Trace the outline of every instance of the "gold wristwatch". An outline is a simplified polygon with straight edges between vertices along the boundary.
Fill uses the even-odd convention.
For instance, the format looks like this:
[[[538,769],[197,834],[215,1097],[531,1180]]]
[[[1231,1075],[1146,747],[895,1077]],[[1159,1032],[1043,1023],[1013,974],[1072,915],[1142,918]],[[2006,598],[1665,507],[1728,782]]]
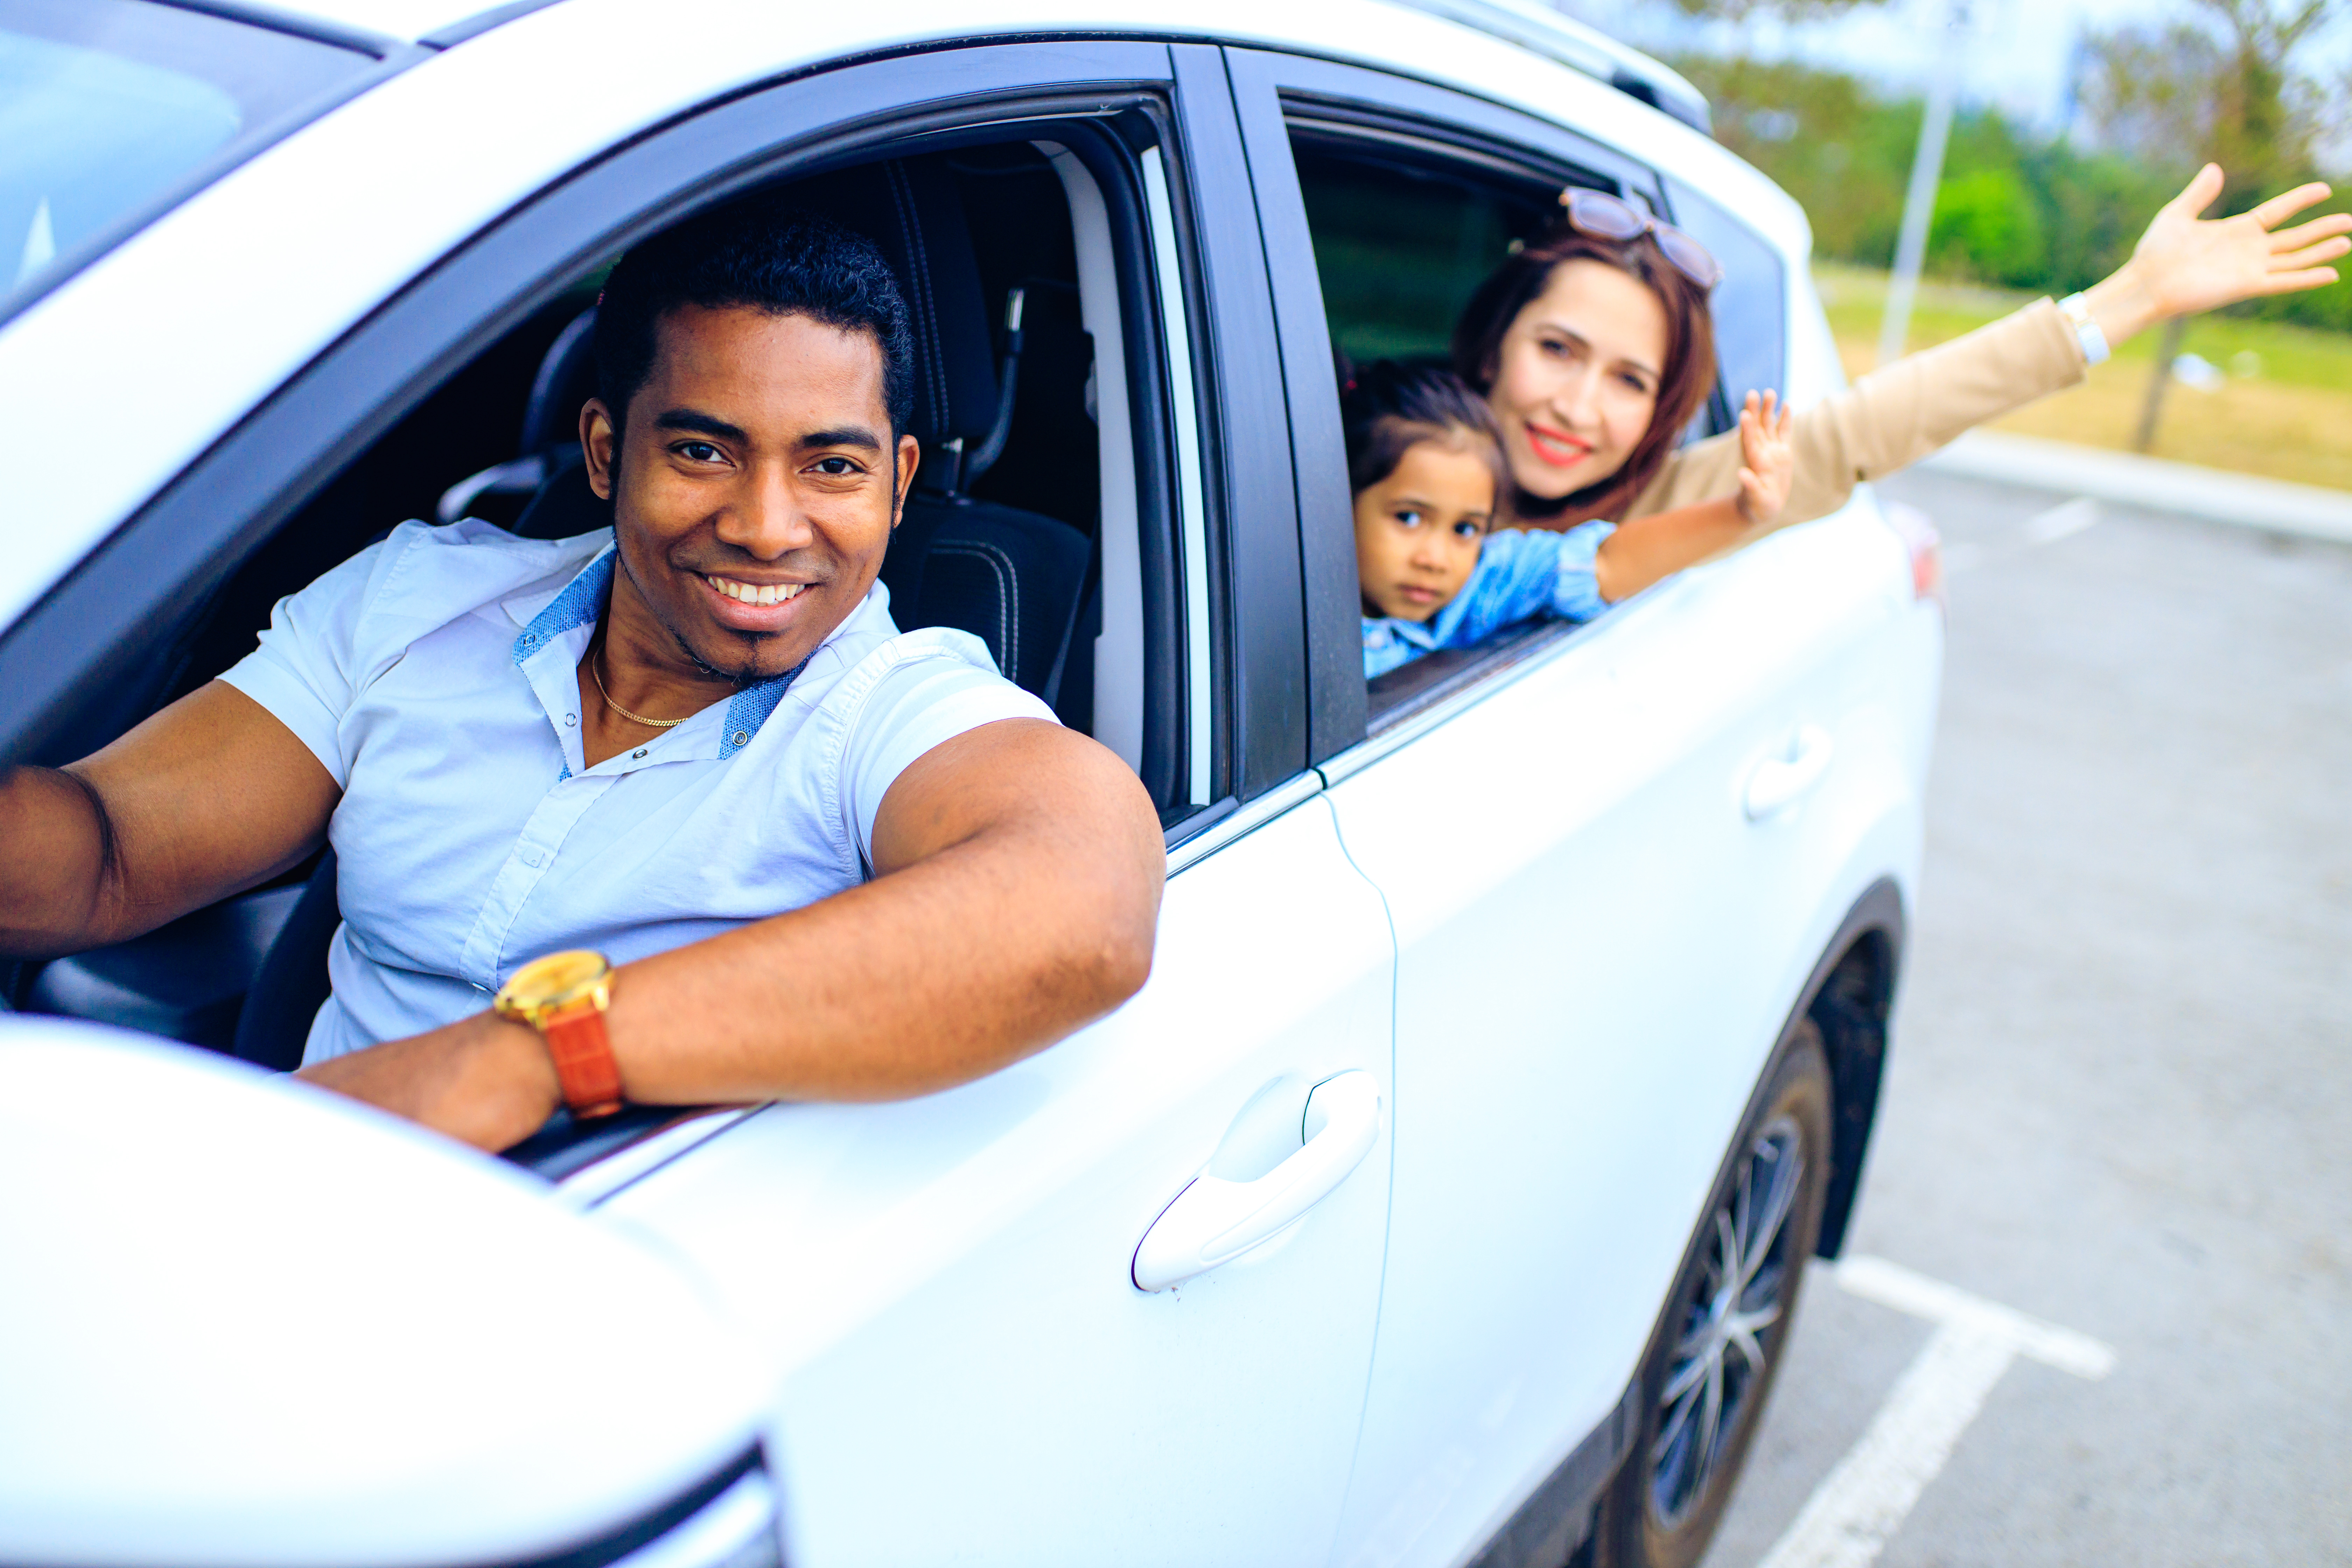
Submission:
[[[541,1033],[556,1070],[564,1102],[576,1119],[591,1119],[616,1112],[624,1103],[620,1074],[605,1026],[613,969],[605,956],[591,950],[573,950],[547,955],[522,965],[497,993],[493,1007],[500,1016],[530,1025]]]

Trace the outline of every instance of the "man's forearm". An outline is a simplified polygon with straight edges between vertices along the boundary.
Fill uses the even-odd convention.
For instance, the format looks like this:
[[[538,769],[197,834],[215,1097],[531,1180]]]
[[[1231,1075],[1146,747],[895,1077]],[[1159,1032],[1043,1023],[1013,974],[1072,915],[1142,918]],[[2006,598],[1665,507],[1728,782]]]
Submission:
[[[656,1102],[775,1099],[889,1100],[944,1088],[997,1069],[1109,1011],[1139,986],[1149,969],[1158,869],[1136,879],[1150,893],[1125,898],[1088,869],[1045,879],[1022,863],[1019,842],[967,846],[807,909],[625,967],[616,977],[610,1021],[630,1099]]]
[[[102,798],[89,783],[65,771],[19,766],[0,776],[0,956],[46,958],[99,944],[107,939],[105,913],[114,865],[114,837]]]
[[[1053,725],[992,725],[937,748],[894,784],[875,837],[879,878],[814,904],[619,968],[605,1022],[629,1100],[679,1104],[797,1100],[873,1100],[908,1097],[964,1082],[1009,1064],[1117,1007],[1148,975],[1166,857],[1156,815],[1134,776],[1110,753]],[[533,1131],[559,1102],[547,1052],[531,1029],[485,1012],[429,1034],[381,1045],[305,1069],[303,1076],[487,1148],[503,1148]]]

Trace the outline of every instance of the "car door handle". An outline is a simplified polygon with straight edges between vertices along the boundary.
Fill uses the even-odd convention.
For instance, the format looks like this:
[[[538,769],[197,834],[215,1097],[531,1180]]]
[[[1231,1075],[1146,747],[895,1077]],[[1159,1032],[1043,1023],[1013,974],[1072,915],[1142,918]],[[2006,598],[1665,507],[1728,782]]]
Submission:
[[[1826,773],[1834,750],[1832,736],[1817,725],[1805,725],[1799,729],[1783,756],[1768,757],[1755,765],[1748,775],[1741,796],[1745,814],[1750,821],[1760,820],[1788,807],[1817,785]]]
[[[1381,1102],[1378,1085],[1370,1073],[1353,1069],[1319,1083],[1309,1095],[1302,1121],[1303,1145],[1261,1178],[1239,1183],[1203,1173],[1186,1187],[1150,1226],[1135,1254],[1130,1275],[1139,1289],[1157,1292],[1224,1263],[1274,1237],[1340,1184],[1374,1146],[1381,1128]]]

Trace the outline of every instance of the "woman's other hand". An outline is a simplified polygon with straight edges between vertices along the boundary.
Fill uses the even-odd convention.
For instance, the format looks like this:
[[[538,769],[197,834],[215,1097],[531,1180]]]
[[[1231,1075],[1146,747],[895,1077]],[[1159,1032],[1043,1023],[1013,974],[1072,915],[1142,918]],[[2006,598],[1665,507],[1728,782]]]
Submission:
[[[2277,226],[2330,195],[2330,186],[2315,181],[2283,194],[2240,216],[2209,220],[2199,216],[2221,194],[2225,178],[2220,166],[2208,163],[2181,194],[2159,210],[2130,258],[2118,271],[2084,294],[2086,306],[2112,346],[2157,321],[2253,298],[2311,289],[2337,281],[2338,273],[2326,264],[2352,251],[2352,215],[2330,214],[2288,229]]]
[[[1743,464],[1738,473],[1740,514],[1751,525],[1762,526],[1772,521],[1786,504],[1793,481],[1795,458],[1791,438],[1792,415],[1773,391],[1749,391],[1738,418]]]

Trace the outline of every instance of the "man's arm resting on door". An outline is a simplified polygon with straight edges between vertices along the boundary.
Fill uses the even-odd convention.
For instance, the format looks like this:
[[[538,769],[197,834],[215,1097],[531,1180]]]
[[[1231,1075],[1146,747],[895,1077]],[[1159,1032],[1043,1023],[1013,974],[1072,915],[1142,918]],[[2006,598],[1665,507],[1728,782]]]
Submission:
[[[332,776],[292,731],[245,693],[215,680],[165,708],[101,751],[62,770],[18,766],[0,775],[0,957],[52,957],[127,940],[294,867],[319,847],[341,792]]]
[[[884,1100],[940,1089],[997,1070],[1110,1011],[1139,989],[1149,973],[1165,863],[1164,840],[1152,804],[1131,771],[1096,742],[1041,720],[1007,720],[975,728],[925,752],[887,788],[873,826],[876,879],[812,905],[618,969],[606,1024],[629,1100],[679,1104],[794,1100]],[[440,1029],[306,1068],[303,1076],[486,1148],[503,1148],[535,1131],[561,1101],[553,1068],[536,1031],[486,1012]]]

